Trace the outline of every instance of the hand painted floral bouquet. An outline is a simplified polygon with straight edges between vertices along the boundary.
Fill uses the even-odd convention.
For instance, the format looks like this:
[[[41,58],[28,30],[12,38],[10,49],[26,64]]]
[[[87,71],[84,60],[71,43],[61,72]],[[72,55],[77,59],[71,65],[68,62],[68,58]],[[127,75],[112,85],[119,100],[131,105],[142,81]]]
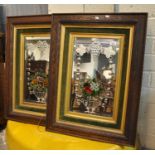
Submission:
[[[43,72],[37,72],[35,73],[30,75],[30,87],[29,85],[30,89],[31,90],[34,92],[42,92],[46,93],[48,88],[48,75]]]
[[[87,81],[83,83],[82,88],[83,96],[85,97],[90,96],[94,96],[99,95],[102,89],[101,88],[100,84],[94,79],[91,79],[87,80]]]

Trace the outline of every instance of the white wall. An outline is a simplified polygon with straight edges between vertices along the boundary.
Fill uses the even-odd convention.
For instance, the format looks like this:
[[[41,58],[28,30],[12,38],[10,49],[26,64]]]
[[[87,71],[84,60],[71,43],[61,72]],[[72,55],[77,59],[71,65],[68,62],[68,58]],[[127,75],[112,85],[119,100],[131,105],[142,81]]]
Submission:
[[[147,35],[145,53],[144,61],[143,76],[142,86],[141,97],[140,108],[138,126],[138,132],[140,133],[141,141],[144,147],[152,149],[155,149],[155,7],[154,3],[149,5],[119,5],[118,7],[118,11],[121,12],[148,12],[149,14],[148,22]]]
[[[69,13],[78,12],[82,13],[91,12],[148,12],[149,14],[148,24],[147,35],[146,46],[144,62],[143,76],[142,89],[141,95],[140,108],[138,126],[138,132],[140,135],[142,145],[147,148],[151,149],[155,149],[155,6],[154,4],[146,5],[109,5],[99,4],[97,5],[48,5],[48,12],[51,13]]]
[[[114,10],[114,5],[103,5],[97,4],[96,5],[92,4],[94,5],[90,4],[83,5],[81,4],[68,4],[70,5],[66,4],[53,4],[51,5],[52,4],[48,5],[48,12],[49,14],[54,13],[82,13],[86,12],[84,13],[89,12],[113,12]]]

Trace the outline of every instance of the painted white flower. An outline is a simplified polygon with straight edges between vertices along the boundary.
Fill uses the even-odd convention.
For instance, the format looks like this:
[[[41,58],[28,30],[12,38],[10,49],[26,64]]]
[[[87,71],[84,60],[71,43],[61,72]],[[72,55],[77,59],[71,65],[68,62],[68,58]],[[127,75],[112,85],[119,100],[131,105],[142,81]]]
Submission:
[[[45,45],[43,49],[40,50],[38,47],[38,45],[30,43],[27,44],[28,55],[32,55],[33,53],[34,59],[34,60],[38,61],[36,60],[44,60],[49,61],[49,52],[50,48],[49,50],[50,47],[47,43],[47,46],[44,42],[44,46]]]
[[[95,83],[96,82],[91,82],[90,86],[92,90],[99,91],[99,84]]]
[[[103,73],[103,75],[107,80],[112,78],[112,71],[110,70],[104,70]]]
[[[110,47],[105,47],[104,49],[104,53],[107,58],[111,58],[110,57],[115,55],[117,53],[113,50],[112,46],[108,46]]]
[[[76,50],[77,54],[78,52],[81,57],[85,52],[86,54],[86,47],[82,44],[80,44],[78,48]]]
[[[26,46],[26,47],[28,51],[32,51],[37,47],[35,45],[31,43],[27,43]]]

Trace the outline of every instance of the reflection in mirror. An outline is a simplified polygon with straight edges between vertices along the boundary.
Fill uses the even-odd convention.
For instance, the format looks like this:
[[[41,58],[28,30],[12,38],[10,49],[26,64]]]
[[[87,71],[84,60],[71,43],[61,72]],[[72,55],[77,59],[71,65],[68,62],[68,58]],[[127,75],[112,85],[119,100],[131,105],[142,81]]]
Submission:
[[[119,39],[87,37],[75,37],[74,41],[73,56],[72,79],[72,92],[70,109],[71,111],[95,115],[111,117],[113,113],[113,106],[115,86],[117,67],[117,62],[120,43]]]
[[[29,36],[25,37],[25,71],[24,90],[24,99],[26,102],[30,102],[44,104],[47,102],[47,93],[48,81],[49,63],[50,43],[50,37],[45,37],[39,36],[41,37],[32,36]]]

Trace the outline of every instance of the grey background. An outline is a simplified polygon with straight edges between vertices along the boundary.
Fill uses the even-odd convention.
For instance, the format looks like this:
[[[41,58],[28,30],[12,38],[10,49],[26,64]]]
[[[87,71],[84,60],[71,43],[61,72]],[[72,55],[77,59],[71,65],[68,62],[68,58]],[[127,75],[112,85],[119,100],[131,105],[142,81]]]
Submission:
[[[48,14],[48,4],[0,4],[0,28],[3,33],[5,30],[6,17],[9,16],[16,16],[29,15],[33,15]]]

